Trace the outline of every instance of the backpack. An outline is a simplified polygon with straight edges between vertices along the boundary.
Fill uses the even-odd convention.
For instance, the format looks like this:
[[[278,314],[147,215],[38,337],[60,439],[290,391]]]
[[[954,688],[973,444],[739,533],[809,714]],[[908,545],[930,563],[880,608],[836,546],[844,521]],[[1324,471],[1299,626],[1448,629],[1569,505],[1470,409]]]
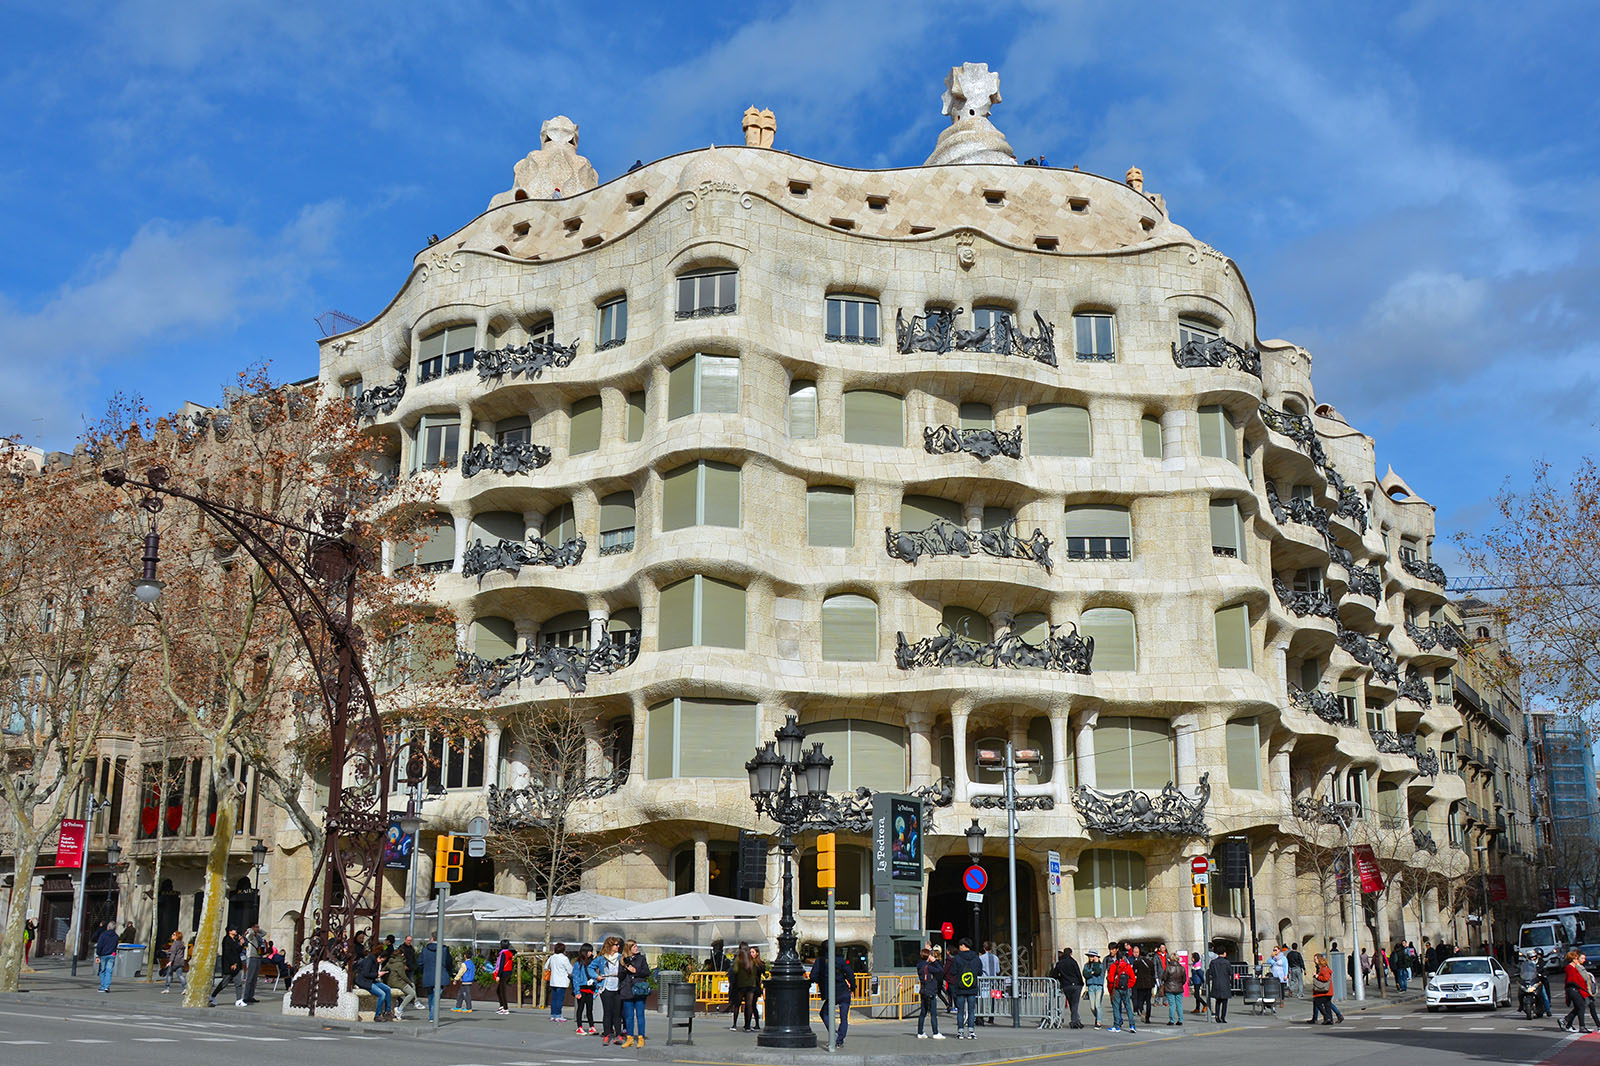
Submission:
[[[953,995],[976,995],[978,990],[978,980],[981,975],[981,961],[975,956],[963,957],[963,953],[958,953],[952,960],[947,972],[947,980]]]
[[[1113,990],[1118,991],[1130,989],[1131,983],[1130,967],[1125,961],[1119,960],[1113,967],[1111,974],[1111,986]]]

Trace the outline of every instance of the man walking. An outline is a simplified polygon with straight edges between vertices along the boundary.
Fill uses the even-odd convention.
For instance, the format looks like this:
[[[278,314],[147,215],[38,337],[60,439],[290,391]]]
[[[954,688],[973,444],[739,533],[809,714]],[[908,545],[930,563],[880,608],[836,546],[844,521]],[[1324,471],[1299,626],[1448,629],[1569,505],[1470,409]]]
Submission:
[[[979,957],[982,977],[988,979],[998,979],[1001,975],[1000,963],[992,941],[984,941],[983,952]],[[993,1014],[998,1001],[992,997],[996,987],[996,980],[987,980],[980,994],[980,1000],[987,999],[983,1012],[985,1016],[977,1024],[993,1024]]]
[[[951,958],[947,967],[947,980],[955,1005],[957,1029],[957,1039],[975,1039],[975,1012],[982,966],[969,938],[962,938],[959,943],[957,951]]]
[[[1132,1006],[1134,1013],[1139,1014],[1148,1025],[1150,1021],[1150,1013],[1157,977],[1155,969],[1150,958],[1143,955],[1139,946],[1134,945],[1131,950],[1131,963],[1134,975]]]
[[[244,937],[244,985],[242,993],[236,1003],[236,1008],[256,1003],[255,989],[265,947],[265,939],[258,922],[252,922]]]
[[[846,1040],[854,985],[855,969],[840,947],[831,967],[822,954],[814,961],[811,972],[811,979],[823,1000],[820,1012],[825,1030],[834,1029],[834,1047],[841,1048]],[[828,987],[832,980],[832,997],[837,1011],[837,1026],[835,1030],[828,1015]]]
[[[1296,945],[1291,944],[1286,952],[1290,994],[1297,998],[1301,997],[1303,993],[1305,966],[1304,958]]]
[[[229,928],[221,945],[218,979],[210,993],[208,1005],[214,1007],[217,993],[230,984],[236,985],[236,1006],[242,1006],[243,993],[238,990],[241,973],[241,964],[243,945],[237,930]]]
[[[1125,1019],[1128,1032],[1136,1032],[1132,994],[1135,977],[1135,972],[1128,956],[1120,950],[1108,967],[1107,979],[1112,1001],[1112,1025],[1109,1032],[1121,1032]]]
[[[1211,962],[1208,968],[1208,979],[1211,989],[1213,1022],[1225,1023],[1228,1003],[1231,997],[1232,977],[1232,968],[1225,951],[1216,956]]]
[[[439,995],[434,990],[448,984],[454,971],[454,961],[447,946],[442,948],[431,935],[421,954],[421,977],[429,1006],[429,1020],[434,1020]]]
[[[119,942],[114,921],[106,921],[97,936],[94,943],[100,991],[109,994]]]
[[[1082,997],[1084,986],[1084,977],[1078,963],[1073,957],[1072,949],[1068,947],[1063,950],[1051,974],[1056,980],[1070,1015],[1069,1028],[1076,1029],[1084,1028],[1080,1018],[1079,1002]]]

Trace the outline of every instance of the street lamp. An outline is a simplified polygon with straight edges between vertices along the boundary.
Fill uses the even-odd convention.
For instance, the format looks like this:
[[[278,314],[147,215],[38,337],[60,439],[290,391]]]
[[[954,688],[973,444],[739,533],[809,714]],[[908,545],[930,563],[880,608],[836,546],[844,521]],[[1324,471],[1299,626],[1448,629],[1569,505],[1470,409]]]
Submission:
[[[965,833],[969,858],[974,864],[980,864],[984,849],[986,832],[975,816]],[[980,934],[981,900],[972,900],[973,914],[972,937],[975,947],[979,942]]]
[[[1364,983],[1360,957],[1360,937],[1359,928],[1364,916],[1360,903],[1358,879],[1353,853],[1353,821],[1361,812],[1361,805],[1351,799],[1329,804],[1329,810],[1345,830],[1347,847],[1346,866],[1346,875],[1350,890],[1351,920],[1351,956],[1355,999],[1364,1000]]]
[[[1474,849],[1477,854],[1480,876],[1481,903],[1479,917],[1479,935],[1484,954],[1492,954],[1492,925],[1489,919],[1489,901],[1487,883],[1487,871],[1489,846],[1485,844],[1477,844]]]
[[[109,869],[106,890],[106,911],[114,921],[115,916],[112,898],[117,889],[116,875],[121,863],[122,850],[117,840],[113,839],[107,844],[107,864]]]
[[[1016,749],[1008,740],[1003,754],[996,750],[980,749],[977,753],[977,764],[981,767],[1004,771],[1004,796],[1007,819],[1008,853],[1008,890],[1010,919],[1011,997],[1013,1028],[1020,1027],[1020,1000],[1015,993],[1020,989],[1016,872],[1016,833],[1018,826],[1016,815],[1016,774],[1019,769],[1037,764],[1043,759],[1038,749]]]
[[[261,872],[266,860],[268,849],[260,838],[251,849],[253,867],[255,878],[255,888],[259,897]]]
[[[783,868],[781,931],[766,994],[767,1009],[764,1026],[757,1038],[758,1046],[791,1049],[817,1047],[817,1039],[809,1023],[809,999],[803,968],[796,947],[792,860],[795,834],[809,829],[828,830],[838,826],[842,808],[826,793],[832,761],[819,742],[803,753],[804,731],[793,712],[775,733],[775,740],[761,744],[746,765],[751,797],[757,809],[778,824]]]

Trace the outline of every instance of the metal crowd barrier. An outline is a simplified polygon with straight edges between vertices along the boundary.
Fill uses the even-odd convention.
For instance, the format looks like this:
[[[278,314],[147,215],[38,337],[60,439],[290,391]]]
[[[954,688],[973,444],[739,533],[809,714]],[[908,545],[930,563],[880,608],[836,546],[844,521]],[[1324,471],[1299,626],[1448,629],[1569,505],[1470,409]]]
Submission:
[[[1015,996],[1019,1018],[1042,1028],[1060,1028],[1066,1021],[1066,1004],[1055,979],[1047,977],[1023,977],[1018,979]],[[995,1024],[1005,1024],[1011,1019],[1013,1008],[1012,983],[1009,977],[978,978],[977,1017],[991,1020]]]

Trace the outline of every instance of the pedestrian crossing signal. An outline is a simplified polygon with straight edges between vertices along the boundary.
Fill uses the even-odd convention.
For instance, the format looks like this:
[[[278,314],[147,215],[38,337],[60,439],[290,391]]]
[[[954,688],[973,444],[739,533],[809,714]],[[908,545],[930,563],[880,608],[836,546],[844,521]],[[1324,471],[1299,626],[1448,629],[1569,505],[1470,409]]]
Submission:
[[[1194,905],[1196,908],[1203,909],[1207,906],[1207,886],[1202,884],[1197,884],[1193,886],[1193,893]]]
[[[442,834],[436,840],[435,869],[435,884],[457,883],[462,880],[464,853],[457,845],[454,835]]]
[[[818,835],[816,850],[817,876],[817,887],[823,889],[832,889],[836,887],[836,833],[824,833]]]

